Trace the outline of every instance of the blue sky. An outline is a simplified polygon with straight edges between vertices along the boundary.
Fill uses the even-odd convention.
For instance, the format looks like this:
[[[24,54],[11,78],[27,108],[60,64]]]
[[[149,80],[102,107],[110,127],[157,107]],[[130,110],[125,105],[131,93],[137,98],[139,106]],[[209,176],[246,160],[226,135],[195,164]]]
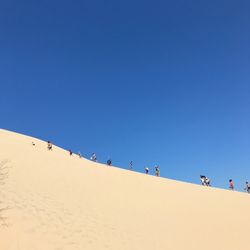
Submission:
[[[51,140],[61,147],[78,151],[88,158],[95,151],[100,161],[105,162],[110,156],[114,164],[123,168],[128,168],[129,162],[133,159],[135,171],[143,171],[145,166],[149,166],[152,172],[154,164],[160,164],[161,176],[195,183],[199,183],[199,175],[204,174],[210,177],[214,186],[228,188],[228,179],[232,178],[238,190],[242,190],[245,180],[250,180],[250,117],[249,113],[250,101],[250,2],[246,0],[234,1],[230,0],[202,1],[195,0],[155,1],[28,1],[12,1],[0,2],[0,43],[1,127],[47,140]]]

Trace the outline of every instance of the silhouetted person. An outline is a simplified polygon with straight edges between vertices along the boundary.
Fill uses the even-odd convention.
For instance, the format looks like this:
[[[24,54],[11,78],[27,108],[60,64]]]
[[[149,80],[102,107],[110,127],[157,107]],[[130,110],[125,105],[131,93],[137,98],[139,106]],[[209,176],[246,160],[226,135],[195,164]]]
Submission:
[[[149,168],[147,166],[145,169],[145,173],[148,174],[149,172]]]
[[[92,161],[97,162],[97,158],[95,153],[93,153],[90,159]]]
[[[243,189],[247,191],[246,192],[250,193],[250,184],[246,181],[245,188]]]
[[[78,158],[82,158],[82,156],[80,152],[79,151],[77,155],[80,157]]]
[[[112,165],[112,160],[110,158],[107,162],[107,165],[110,166]]]
[[[133,162],[131,160],[130,165],[130,170],[133,170]]]
[[[72,150],[69,150],[69,153],[71,157],[73,154]]]

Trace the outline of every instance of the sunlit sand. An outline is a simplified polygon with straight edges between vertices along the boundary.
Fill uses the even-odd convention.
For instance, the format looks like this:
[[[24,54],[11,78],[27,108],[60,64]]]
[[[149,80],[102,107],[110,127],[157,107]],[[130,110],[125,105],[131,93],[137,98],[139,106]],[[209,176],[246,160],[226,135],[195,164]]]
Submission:
[[[250,195],[242,193],[190,184],[156,177],[95,163],[75,155],[70,157],[68,152],[54,145],[52,151],[47,150],[47,142],[4,130],[0,130],[0,250],[103,250],[107,249],[118,250],[240,250],[250,250]]]

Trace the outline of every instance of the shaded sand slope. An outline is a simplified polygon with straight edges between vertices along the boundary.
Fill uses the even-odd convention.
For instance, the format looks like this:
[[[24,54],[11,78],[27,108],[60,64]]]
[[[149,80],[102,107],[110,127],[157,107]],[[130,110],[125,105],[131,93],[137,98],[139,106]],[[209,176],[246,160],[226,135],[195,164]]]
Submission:
[[[75,154],[72,158],[65,150],[55,147],[52,152],[47,151],[46,142],[4,130],[0,130],[0,225],[0,250],[103,250],[107,249],[118,250],[151,250],[156,249],[183,250],[246,250],[250,249],[250,196],[246,194],[189,184],[128,171],[91,162],[85,159],[79,159]],[[32,140],[37,144],[32,147]]]

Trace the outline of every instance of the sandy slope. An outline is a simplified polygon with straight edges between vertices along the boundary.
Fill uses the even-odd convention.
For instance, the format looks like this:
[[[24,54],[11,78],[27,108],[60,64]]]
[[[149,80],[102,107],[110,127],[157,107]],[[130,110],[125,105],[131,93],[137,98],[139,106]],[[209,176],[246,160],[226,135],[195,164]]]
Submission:
[[[246,194],[204,187],[141,174],[93,163],[84,159],[80,159],[76,156],[70,157],[68,152],[54,146],[53,152],[47,151],[46,142],[0,129],[0,224],[0,250],[99,250],[104,249],[121,250],[151,250],[156,249],[183,250],[246,250],[250,249],[250,196]],[[32,147],[32,140],[37,144]]]

